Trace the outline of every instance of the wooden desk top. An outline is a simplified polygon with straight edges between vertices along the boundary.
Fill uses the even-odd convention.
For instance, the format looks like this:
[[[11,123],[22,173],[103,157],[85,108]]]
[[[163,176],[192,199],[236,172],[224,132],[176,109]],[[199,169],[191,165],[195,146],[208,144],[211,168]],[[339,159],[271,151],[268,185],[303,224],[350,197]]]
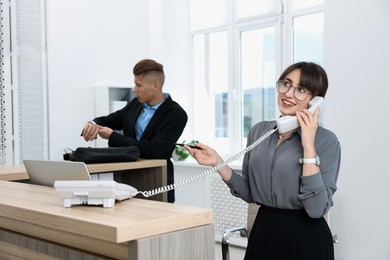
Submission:
[[[166,160],[158,159],[139,159],[134,162],[113,163],[91,164],[87,164],[87,168],[89,169],[90,173],[99,173],[117,171],[137,169],[146,168],[161,167],[166,166]],[[0,166],[0,180],[24,180],[29,179],[25,168],[23,164],[19,165],[13,166]]]
[[[0,227],[31,235],[37,232],[49,235],[55,233],[69,234],[112,242],[119,243],[154,236],[185,229],[212,224],[213,218],[212,209],[207,209],[195,207],[134,198],[116,203],[113,208],[104,208],[100,206],[75,206],[68,208],[63,208],[63,198],[51,187],[40,186],[23,183],[0,181]]]
[[[87,164],[87,168],[89,169],[90,173],[96,173],[109,172],[116,171],[129,170],[136,169],[149,168],[166,166],[167,165],[166,160],[158,159],[138,159],[137,161],[133,162],[110,163],[92,164]]]
[[[9,180],[7,181],[16,180],[24,180],[29,179],[29,177],[24,166],[25,165],[17,165],[15,166],[0,166],[0,180]]]

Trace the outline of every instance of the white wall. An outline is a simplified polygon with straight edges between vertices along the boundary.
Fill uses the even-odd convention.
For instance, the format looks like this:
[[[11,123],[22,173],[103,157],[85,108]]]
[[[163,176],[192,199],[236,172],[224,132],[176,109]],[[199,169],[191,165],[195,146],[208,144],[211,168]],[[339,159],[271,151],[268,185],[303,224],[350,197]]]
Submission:
[[[132,68],[136,61],[148,55],[148,49],[145,45],[148,41],[148,32],[143,25],[148,24],[148,6],[146,1],[130,1],[122,0],[113,2],[102,0],[48,0],[47,5],[47,35],[48,59],[49,133],[50,160],[60,159],[64,148],[68,147],[73,148],[91,145],[84,142],[80,135],[84,123],[94,117],[94,86],[107,84],[130,85],[133,81]]]
[[[155,59],[164,65],[167,79],[164,87],[166,92],[171,92],[173,99],[181,103],[188,111],[189,89],[188,67],[189,61],[188,56],[187,22],[175,23],[174,17],[182,17],[186,15],[187,8],[185,3],[176,3],[172,0],[162,2],[158,0],[118,0],[114,1],[104,0],[47,0],[47,9],[48,83],[49,117],[49,159],[54,160],[62,159],[62,155],[65,148],[74,149],[81,146],[90,146],[94,144],[84,142],[80,135],[84,123],[94,117],[94,86],[101,85],[108,85],[133,86],[133,77],[132,70],[135,63],[144,58],[150,58]],[[168,13],[162,16],[162,10]]]
[[[336,247],[336,255],[338,259],[347,260],[364,260],[368,259],[383,260],[390,260],[390,227],[389,218],[390,212],[388,188],[390,182],[389,157],[388,148],[390,144],[388,106],[389,102],[390,86],[388,79],[390,71],[390,37],[389,33],[390,17],[388,13],[390,9],[390,0],[364,0],[360,1],[350,0],[325,0],[325,65],[330,81],[330,89],[327,97],[326,116],[326,126],[338,135],[342,148],[342,164],[338,184],[338,190],[334,197],[335,206],[332,210],[331,219],[332,230],[338,234],[340,242]]]
[[[190,113],[191,101],[190,88],[191,80],[190,76],[192,65],[190,49],[191,51],[191,36],[189,32],[189,18],[188,5],[187,1],[168,0],[164,0],[162,8],[163,19],[162,24],[163,29],[161,58],[164,65],[165,71],[170,73],[166,77],[166,81],[164,85],[164,89],[171,94],[172,98],[178,102],[188,114],[189,119],[185,129],[179,141],[183,139],[188,140],[194,138],[188,135],[192,134],[190,118],[192,117]],[[161,0],[152,0],[156,2]]]

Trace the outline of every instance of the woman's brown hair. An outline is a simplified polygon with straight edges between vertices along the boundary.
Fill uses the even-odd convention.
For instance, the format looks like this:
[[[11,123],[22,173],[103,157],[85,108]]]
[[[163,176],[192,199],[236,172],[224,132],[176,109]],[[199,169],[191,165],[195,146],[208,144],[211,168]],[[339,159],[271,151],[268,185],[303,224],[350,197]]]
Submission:
[[[306,88],[314,96],[318,96],[325,97],[327,91],[328,85],[328,78],[326,73],[324,69],[320,65],[310,62],[298,62],[291,65],[284,70],[279,79],[279,80],[283,80],[288,74],[297,69],[299,69],[301,73],[300,77],[300,81],[299,85]]]

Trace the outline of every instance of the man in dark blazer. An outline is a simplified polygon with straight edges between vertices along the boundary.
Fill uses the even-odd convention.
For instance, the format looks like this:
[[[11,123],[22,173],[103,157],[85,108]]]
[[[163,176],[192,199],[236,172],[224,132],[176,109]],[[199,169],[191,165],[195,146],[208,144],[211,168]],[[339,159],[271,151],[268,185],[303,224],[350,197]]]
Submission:
[[[174,183],[173,164],[170,159],[176,143],[185,128],[188,118],[186,113],[180,105],[173,100],[169,94],[163,93],[162,89],[165,78],[163,67],[162,65],[153,60],[146,59],[138,62],[134,67],[133,71],[135,84],[133,91],[136,96],[132,101],[123,108],[106,116],[98,117],[85,124],[82,135],[86,141],[91,141],[95,139],[99,136],[104,139],[107,139],[109,147],[116,147],[137,146],[140,151],[140,157],[148,159],[167,159],[167,166],[168,184]],[[168,192],[168,202],[174,202],[174,190]],[[113,130],[123,130],[122,134]]]

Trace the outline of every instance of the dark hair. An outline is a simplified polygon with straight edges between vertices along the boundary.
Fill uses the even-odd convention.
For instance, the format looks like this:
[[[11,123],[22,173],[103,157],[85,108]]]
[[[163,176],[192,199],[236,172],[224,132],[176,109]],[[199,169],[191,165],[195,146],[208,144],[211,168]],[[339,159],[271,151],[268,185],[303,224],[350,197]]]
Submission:
[[[133,71],[134,76],[143,76],[148,75],[154,76],[160,80],[162,84],[163,85],[165,78],[163,67],[163,65],[153,60],[149,59],[144,59],[140,61],[134,66]]]
[[[298,62],[287,67],[284,71],[280,76],[279,80],[284,79],[288,74],[297,69],[300,69],[301,74],[300,77],[300,81],[299,85],[308,89],[313,96],[318,96],[325,97],[327,91],[328,85],[328,78],[326,73],[324,69],[320,65],[310,62]]]

